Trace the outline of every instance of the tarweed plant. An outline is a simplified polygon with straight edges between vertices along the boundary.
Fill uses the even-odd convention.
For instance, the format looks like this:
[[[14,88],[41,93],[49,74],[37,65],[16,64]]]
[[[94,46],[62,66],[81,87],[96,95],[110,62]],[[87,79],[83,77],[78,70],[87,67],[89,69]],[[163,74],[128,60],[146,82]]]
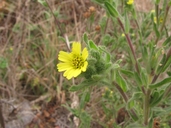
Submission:
[[[91,121],[98,121],[103,127],[124,128],[169,128],[170,124],[171,102],[170,103],[171,77],[170,67],[171,61],[171,49],[170,45],[171,41],[169,18],[169,10],[171,5],[171,1],[167,0],[153,0],[154,9],[151,10],[142,14],[135,9],[134,0],[92,0],[103,8],[104,8],[106,12],[104,17],[108,19],[108,20],[103,19],[100,24],[101,30],[100,42],[97,42],[89,37],[89,33],[84,33],[81,43],[82,44],[86,45],[87,52],[86,54],[84,49],[81,54],[79,46],[78,50],[78,54],[81,64],[77,68],[75,58],[69,57],[70,53],[64,53],[67,54],[63,59],[60,52],[58,60],[66,62],[69,61],[70,65],[62,65],[65,67],[60,69],[60,62],[58,65],[58,71],[65,71],[62,69],[71,70],[77,70],[77,73],[66,71],[64,74],[67,78],[80,79],[77,85],[72,85],[69,89],[69,91],[78,93],[80,100],[78,108],[73,109],[68,106],[67,107],[72,113],[80,119],[80,128],[86,128],[91,127]],[[93,106],[88,106],[89,103],[93,105],[92,101],[94,94],[94,89],[101,90],[100,94],[97,98],[99,102],[99,111],[102,111],[104,117],[103,119],[99,117],[90,110]],[[66,57],[72,60],[65,60]],[[110,23],[106,22],[110,19]],[[75,44],[73,42],[73,49]]]

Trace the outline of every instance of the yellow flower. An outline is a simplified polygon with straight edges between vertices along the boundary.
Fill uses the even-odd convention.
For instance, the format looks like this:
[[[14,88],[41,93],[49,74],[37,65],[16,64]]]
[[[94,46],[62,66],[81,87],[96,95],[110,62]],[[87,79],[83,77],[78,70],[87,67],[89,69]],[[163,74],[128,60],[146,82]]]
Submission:
[[[155,16],[154,19],[153,18],[155,25],[157,22],[157,18]],[[159,18],[159,22],[162,23],[163,22],[163,18]]]
[[[125,37],[125,34],[123,32],[121,36],[124,37]]]
[[[132,5],[134,1],[135,0],[130,0],[126,3],[129,5]]]
[[[13,47],[10,47],[10,51],[13,51]]]
[[[155,25],[157,22],[157,18],[155,17],[153,18]]]
[[[151,13],[155,13],[155,12],[154,8],[152,11],[151,9]]]
[[[65,71],[64,73],[64,77],[68,78],[66,79],[71,79],[73,77],[77,77],[81,72],[85,72],[87,68],[88,64],[88,62],[86,60],[88,56],[88,53],[87,48],[84,48],[82,52],[81,51],[81,44],[78,42],[73,42],[72,46],[72,50],[71,53],[69,53],[62,51],[59,52],[58,59],[61,61],[58,65],[57,63],[57,68],[59,72]]]

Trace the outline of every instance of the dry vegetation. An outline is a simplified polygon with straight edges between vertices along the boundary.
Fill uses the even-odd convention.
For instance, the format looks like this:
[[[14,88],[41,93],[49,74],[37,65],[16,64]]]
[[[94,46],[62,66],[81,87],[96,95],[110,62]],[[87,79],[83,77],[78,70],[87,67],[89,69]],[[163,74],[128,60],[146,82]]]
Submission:
[[[68,82],[63,80],[62,76],[56,71],[57,57],[59,50],[66,49],[66,45],[63,39],[64,33],[71,40],[80,40],[87,27],[92,27],[90,35],[94,34],[96,23],[90,24],[88,26],[84,13],[90,8],[88,7],[95,5],[88,0],[83,1],[83,0],[74,1],[70,0],[52,0],[48,1],[49,6],[44,6],[35,0],[15,0],[17,1],[9,0],[0,1],[0,15],[1,13],[0,22],[0,47],[1,51],[0,58],[0,63],[1,67],[0,72],[0,87],[2,103],[1,102],[5,124],[6,122],[6,128],[11,127],[13,128],[18,127],[26,127],[26,125],[30,125],[30,127],[38,126],[42,128],[62,127],[63,126],[69,128],[73,125],[67,123],[68,119],[68,111],[63,107],[61,107],[61,103],[65,103],[70,101],[70,95],[65,91],[68,85]],[[98,20],[102,11],[96,7],[97,13],[94,19]],[[17,117],[19,116],[24,116],[23,123]],[[50,10],[50,7],[56,18],[55,20]],[[57,27],[60,23],[61,30]],[[4,122],[2,118],[0,122]],[[34,121],[31,122],[32,118]]]
[[[25,128],[26,126],[32,128],[38,127],[43,128],[74,128],[76,127],[68,110],[60,104],[69,104],[72,102],[72,98],[67,89],[71,83],[63,78],[61,74],[57,72],[56,66],[57,62],[57,55],[60,50],[67,50],[66,44],[64,39],[67,37],[70,41],[81,41],[84,32],[88,32],[88,36],[94,40],[98,45],[102,42],[100,37],[101,37],[99,30],[99,22],[105,15],[105,10],[88,0],[47,0],[49,4],[44,6],[36,0],[1,0],[0,3],[0,75],[0,101],[2,113],[0,117],[0,124],[6,123],[6,128]],[[87,104],[87,110],[94,118],[91,124],[91,128],[102,128],[102,123],[107,123],[110,128],[113,121],[123,122],[124,118],[128,118],[127,112],[123,109],[118,110],[118,115],[121,119],[119,117],[115,120],[110,119],[110,117],[106,117],[99,102],[100,102],[98,98],[102,95],[104,88],[98,88],[94,87],[93,89],[92,98],[89,104]],[[141,0],[135,0],[137,10],[141,12],[148,12],[153,8],[148,0],[143,1]],[[87,19],[89,14],[87,14],[88,10],[92,9],[91,6],[95,9],[93,22]],[[121,57],[123,53],[118,52],[116,56]],[[110,30],[105,30],[106,32],[110,32]],[[22,119],[18,119],[17,117],[22,117]],[[110,26],[110,19],[108,24]]]

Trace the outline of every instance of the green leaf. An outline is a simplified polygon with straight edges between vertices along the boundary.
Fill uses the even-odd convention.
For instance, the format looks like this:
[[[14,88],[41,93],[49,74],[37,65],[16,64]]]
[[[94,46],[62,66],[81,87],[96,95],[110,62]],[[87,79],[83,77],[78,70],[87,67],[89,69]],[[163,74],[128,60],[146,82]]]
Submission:
[[[111,59],[111,56],[109,52],[107,52],[105,48],[101,47],[99,47],[100,50],[104,52],[105,52],[106,57],[105,55],[106,64],[107,63],[109,63]]]
[[[89,102],[90,100],[90,92],[89,90],[86,94],[85,99],[86,102]]]
[[[89,101],[90,97],[90,92],[86,92],[88,91],[84,92],[83,93],[81,97],[80,104],[80,109],[83,109],[85,107],[85,103]]]
[[[119,15],[116,9],[115,7],[114,9],[114,5],[113,7],[109,2],[105,2],[105,6],[107,10],[112,17],[116,17],[116,19]]]
[[[134,107],[135,103],[135,101],[134,100],[130,100],[127,104],[128,104],[128,109],[130,109]]]
[[[171,6],[171,1],[167,4],[170,6]]]
[[[120,69],[120,72],[124,74],[128,77],[133,77],[134,75],[135,74],[131,71],[123,69]]]
[[[86,80],[81,83],[77,85],[74,85],[69,88],[69,91],[73,92],[76,91],[82,90],[86,88],[87,88],[93,84],[97,83],[96,82],[91,80]]]
[[[116,73],[116,81],[120,87],[121,87],[124,92],[126,92],[128,89],[127,84],[125,80],[120,74],[117,70]]]
[[[171,56],[170,56],[167,61],[164,65],[161,72],[164,72],[171,64]]]
[[[156,92],[154,92],[153,96],[152,94],[152,99],[150,101],[150,106],[153,107],[157,105],[162,99],[164,94],[164,91],[160,92],[162,93]]]
[[[160,37],[160,32],[158,31],[157,24],[154,23],[153,26],[153,28],[157,37]]]
[[[130,25],[129,20],[126,12],[125,14],[125,33],[128,34],[130,29]]]
[[[92,79],[95,81],[97,81],[101,80],[104,76],[102,75],[92,75]]]
[[[94,49],[95,50],[99,50],[95,43],[91,40],[89,40],[88,43],[90,48]]]
[[[88,38],[87,33],[84,33],[83,35],[83,39],[86,44],[88,45],[88,40],[89,42]]]
[[[140,100],[138,101],[142,100],[143,94],[142,92],[137,92],[133,93],[133,96],[129,99],[128,104],[128,110],[132,108],[133,106],[132,105],[133,103],[132,102],[136,100]]]
[[[166,54],[164,54],[159,66],[158,66],[157,70],[157,74],[161,73],[162,71],[163,65],[165,64],[166,58]]]
[[[139,74],[141,74],[141,78],[143,85],[147,85],[148,83],[148,76],[147,78],[148,75],[145,69],[143,69],[145,68],[141,69],[141,73]]]
[[[48,6],[45,0],[38,0],[39,3],[46,7]]]
[[[81,113],[79,117],[79,118],[81,121],[79,128],[90,128],[91,118],[91,117],[87,112],[83,110],[82,112],[81,110]]]
[[[159,4],[160,2],[160,0],[155,0],[155,4]]]
[[[8,63],[6,58],[2,57],[0,57],[0,68],[3,69],[7,68],[8,67]]]
[[[111,55],[107,52],[106,53],[106,62],[109,63],[111,59]]]
[[[138,85],[138,86],[142,86],[142,81],[138,73],[136,72],[134,72],[134,77]]]
[[[120,65],[116,63],[112,65],[112,69],[116,69],[120,68]]]
[[[169,78],[166,78],[163,80],[159,82],[154,84],[150,84],[149,87],[150,89],[154,89],[162,86],[166,84],[169,84],[171,81],[171,77],[167,77]]]
[[[164,41],[163,45],[165,48],[168,44],[170,47],[171,41],[171,36],[170,36]]]

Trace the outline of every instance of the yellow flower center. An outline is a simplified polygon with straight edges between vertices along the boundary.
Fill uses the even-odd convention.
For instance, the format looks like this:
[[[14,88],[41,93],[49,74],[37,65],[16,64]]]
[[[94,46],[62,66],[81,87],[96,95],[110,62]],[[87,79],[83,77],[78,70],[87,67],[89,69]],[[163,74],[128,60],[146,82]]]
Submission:
[[[84,62],[83,58],[79,55],[74,55],[72,62],[73,63],[73,67],[76,69],[82,69],[80,68],[84,66]]]

